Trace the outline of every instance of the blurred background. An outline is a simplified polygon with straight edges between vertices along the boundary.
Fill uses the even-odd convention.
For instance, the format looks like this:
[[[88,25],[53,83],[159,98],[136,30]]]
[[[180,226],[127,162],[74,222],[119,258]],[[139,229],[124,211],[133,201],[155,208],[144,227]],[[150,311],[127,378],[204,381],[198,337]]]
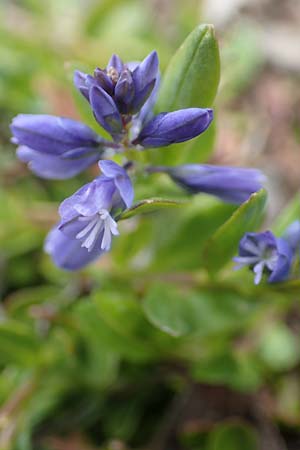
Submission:
[[[92,127],[97,127],[87,106],[73,88],[72,77],[75,68],[90,72],[97,66],[104,67],[112,53],[118,53],[124,61],[143,59],[153,48],[158,51],[162,73],[175,50],[198,23],[214,23],[220,46],[221,81],[215,105],[217,129],[214,151],[207,158],[210,163],[260,167],[269,177],[269,222],[278,217],[281,210],[298,192],[300,183],[300,0],[0,0],[0,401],[0,448],[4,450],[78,450],[144,448],[152,449],[217,450],[270,450],[300,449],[300,310],[298,304],[276,294],[265,294],[263,303],[242,298],[233,303],[230,287],[225,307],[214,300],[201,309],[201,336],[178,338],[165,333],[148,322],[137,305],[143,295],[177,296],[162,284],[151,287],[160,277],[160,261],[169,254],[165,261],[171,284],[173,275],[184,287],[189,284],[189,275],[174,263],[178,249],[174,243],[194,221],[190,214],[172,245],[157,249],[156,270],[147,266],[141,276],[135,272],[140,263],[140,248],[149,248],[153,223],[148,220],[140,227],[124,222],[124,236],[120,237],[113,252],[79,274],[69,274],[55,268],[43,249],[43,240],[48,230],[57,220],[57,205],[98,172],[96,168],[69,181],[46,181],[36,177],[15,157],[15,148],[10,142],[9,122],[18,113],[48,113],[80,119]],[[184,269],[193,269],[190,241],[183,255]],[[135,246],[125,233],[134,234]]]

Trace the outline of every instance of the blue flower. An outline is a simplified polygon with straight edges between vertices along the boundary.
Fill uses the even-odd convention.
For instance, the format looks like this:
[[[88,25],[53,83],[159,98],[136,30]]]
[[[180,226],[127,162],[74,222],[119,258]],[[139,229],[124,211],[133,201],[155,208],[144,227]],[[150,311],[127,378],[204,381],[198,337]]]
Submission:
[[[49,115],[20,114],[13,119],[11,126],[13,137],[12,142],[18,145],[17,154],[20,160],[26,163],[32,171],[43,178],[62,179],[74,176],[100,160],[101,176],[84,186],[61,204],[59,211],[61,219],[47,237],[45,248],[58,266],[68,270],[75,270],[81,268],[110,249],[112,236],[119,234],[116,219],[120,211],[130,207],[133,199],[133,188],[125,169],[112,162],[104,159],[116,153],[122,153],[129,149],[138,151],[151,147],[159,147],[182,142],[193,138],[205,131],[213,119],[212,109],[192,108],[169,112],[163,112],[155,116],[153,112],[160,81],[157,52],[153,51],[140,63],[132,62],[124,63],[117,55],[113,55],[105,69],[97,68],[92,75],[76,71],[74,77],[74,84],[88,102],[99,125],[111,135],[111,140],[104,139],[84,124],[71,119]]]
[[[191,139],[205,131],[213,119],[213,113],[211,109],[192,108],[170,112],[164,112],[154,116],[152,110],[155,103],[160,81],[157,52],[153,51],[140,63],[129,62],[125,65],[117,55],[113,55],[105,69],[96,68],[93,75],[76,71],[74,77],[75,86],[89,102],[96,121],[112,136],[112,141],[104,140],[88,127],[75,120],[47,115],[21,114],[14,118],[11,125],[13,137],[12,141],[19,146],[17,152],[18,158],[27,164],[34,173],[45,178],[59,179],[72,177],[107,156],[108,150],[119,153],[129,149],[141,150],[145,148],[165,146]]]
[[[132,184],[125,170],[112,161],[100,161],[99,165],[102,175],[85,185],[70,197],[63,201],[59,209],[61,220],[49,234],[46,240],[45,249],[52,257],[56,265],[67,270],[77,270],[94,260],[110,249],[112,236],[119,234],[117,224],[115,220],[117,213],[131,206],[134,194]]]
[[[249,265],[255,274],[254,283],[259,284],[264,272],[268,277],[268,282],[271,283],[283,281],[287,279],[290,272],[293,256],[292,250],[288,243],[284,239],[275,237],[271,231],[267,231],[260,233],[246,233],[239,243],[239,256],[235,257],[234,261],[238,263],[236,267],[238,269]]]
[[[74,83],[77,88],[85,97],[90,102],[97,121],[99,116],[97,104],[95,108],[94,96],[96,92],[103,97],[105,103],[106,94],[112,98],[112,100],[120,114],[131,115],[138,113],[150,95],[159,77],[158,66],[159,65],[157,52],[153,51],[140,63],[134,64],[132,63],[126,64],[116,55],[112,56],[106,68],[102,70],[99,68],[95,69],[93,76],[77,71],[74,73]]]
[[[20,114],[13,119],[11,129],[14,136],[13,142],[19,146],[17,153],[19,159],[28,164],[31,170],[38,175],[44,178],[61,179],[69,178],[79,173],[103,157],[106,149],[110,148],[114,144],[104,140],[88,127],[81,123],[71,119],[47,115]]]
[[[160,113],[147,122],[133,142],[135,144],[139,144],[145,148],[150,147],[160,147],[167,146],[173,143],[180,143],[192,139],[206,130],[213,119],[213,112],[211,109],[189,108],[167,113]]]
[[[165,172],[177,183],[187,191],[194,194],[201,193],[206,193],[216,196],[226,202],[237,204],[245,202],[251,194],[256,192],[262,188],[262,184],[265,178],[262,172],[256,169],[207,165],[193,164],[189,164],[175,167],[150,167],[149,172]]]
[[[117,55],[113,55],[105,69],[96,69],[93,76],[79,71],[75,71],[74,80],[75,86],[89,102],[96,120],[105,129],[109,132],[115,142],[125,142],[128,147],[133,148],[138,145],[138,148],[159,147],[181,142],[191,139],[205,131],[213,119],[213,113],[211,109],[192,108],[170,112],[162,112],[153,118],[152,109],[155,102],[160,80],[157,54],[154,50],[140,63],[129,62],[125,64]]]

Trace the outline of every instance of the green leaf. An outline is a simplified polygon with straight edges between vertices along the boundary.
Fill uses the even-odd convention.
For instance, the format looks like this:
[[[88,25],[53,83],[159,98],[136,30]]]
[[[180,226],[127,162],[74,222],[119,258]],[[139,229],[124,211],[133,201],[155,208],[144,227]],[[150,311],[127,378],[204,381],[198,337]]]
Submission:
[[[201,258],[205,245],[208,239],[231,215],[236,208],[235,206],[223,203],[212,196],[204,195],[193,196],[188,205],[178,213],[174,208],[168,210],[152,221],[153,235],[151,246],[153,247],[153,260],[152,265],[154,270],[162,271],[169,270],[179,270],[196,269],[205,262]]]
[[[258,438],[256,433],[252,427],[246,424],[240,423],[231,423],[223,424],[217,427],[212,433],[209,438],[208,446],[208,450],[258,450]]]
[[[261,222],[263,216],[266,200],[266,191],[260,190],[259,192],[252,194],[250,198],[237,209],[233,214],[215,233],[208,241],[204,250],[204,254],[208,271],[212,273],[221,269],[238,251],[238,245],[240,240],[246,232],[250,232],[255,231]]]
[[[101,356],[101,349],[103,348],[112,355],[120,356],[133,361],[146,360],[155,356],[155,351],[151,345],[145,345],[138,336],[129,333],[128,327],[124,330],[121,321],[118,327],[117,322],[123,315],[123,320],[126,320],[124,312],[120,311],[120,305],[116,305],[114,301],[111,306],[112,317],[108,319],[109,302],[110,298],[102,305],[100,299],[95,296],[96,301],[92,303],[87,300],[85,303],[78,304],[74,316],[77,323],[87,340],[87,348],[92,346],[98,348],[99,355]],[[134,323],[129,326],[135,327]],[[103,295],[109,295],[107,292]],[[102,308],[99,310],[99,305]]]
[[[216,95],[220,77],[220,66],[218,45],[215,36],[213,25],[200,25],[192,31],[172,58],[164,75],[163,82],[160,92],[158,102],[159,109],[162,111],[170,111],[182,108],[195,107],[210,107],[212,104]]]
[[[158,328],[171,336],[178,337],[190,333],[194,328],[194,319],[193,315],[190,315],[190,308],[188,308],[185,300],[181,294],[176,289],[163,284],[157,283],[150,290],[145,297],[143,305],[146,316],[151,323]]]
[[[220,96],[222,100],[227,102],[242,95],[251,84],[258,76],[260,70],[262,69],[264,61],[263,53],[257,28],[251,24],[242,23],[232,29],[228,34],[226,38],[226,46],[222,51],[221,59],[222,71],[222,87],[220,90]]]
[[[123,220],[128,219],[135,216],[139,214],[151,213],[157,211],[161,209],[178,207],[184,205],[186,202],[157,198],[153,198],[151,199],[147,199],[139,201],[130,208],[126,210],[117,217],[117,220]]]
[[[197,107],[211,107],[215,98],[217,92],[220,76],[220,62],[218,45],[212,25],[200,25],[192,31],[172,58],[163,77],[163,81],[158,100],[158,111],[169,111],[186,108]],[[214,147],[215,133],[214,127],[210,126],[208,130],[200,136],[194,139],[189,143],[179,149],[177,145],[170,146],[162,152],[158,150],[150,152],[149,157],[154,159],[156,163],[171,164],[175,165],[180,162],[198,162],[207,158]]]
[[[248,321],[251,316],[251,312],[256,308],[254,303],[240,297],[235,292],[224,292],[224,289],[214,292],[206,291],[202,289],[201,292],[190,292],[182,291],[170,284],[156,283],[151,286],[144,299],[143,304],[144,311],[149,321],[159,329],[172,336],[177,337],[195,333],[199,336],[211,336],[214,334],[225,333],[238,329]]]
[[[136,338],[140,341],[142,341],[142,334],[144,337],[151,327],[145,319],[139,302],[136,301],[133,296],[125,292],[122,288],[122,292],[108,291],[102,289],[94,294],[92,298],[97,308],[97,311],[101,318],[114,330],[121,335]]]
[[[203,383],[216,384],[223,384],[229,386],[234,389],[244,391],[256,390],[262,381],[262,375],[259,364],[253,356],[244,351],[240,354],[233,352],[227,344],[227,347],[215,353],[211,350],[206,357],[196,361],[196,362],[192,367],[192,375],[195,380]]]
[[[35,330],[18,321],[12,320],[5,320],[0,325],[0,346],[1,350],[0,359],[0,363],[12,363],[24,366],[35,366],[40,360],[40,344],[38,339],[35,334]]]
[[[259,349],[259,353],[262,359],[269,368],[276,371],[287,370],[291,369],[299,362],[300,354],[300,348],[298,344],[298,340],[294,334],[283,324],[278,323],[267,329],[263,334]]]
[[[84,32],[89,35],[96,35],[103,22],[106,18],[111,12],[113,8],[121,2],[120,0],[115,0],[113,6],[111,0],[102,0],[101,2],[97,2],[89,8],[84,18],[85,22],[84,23]]]

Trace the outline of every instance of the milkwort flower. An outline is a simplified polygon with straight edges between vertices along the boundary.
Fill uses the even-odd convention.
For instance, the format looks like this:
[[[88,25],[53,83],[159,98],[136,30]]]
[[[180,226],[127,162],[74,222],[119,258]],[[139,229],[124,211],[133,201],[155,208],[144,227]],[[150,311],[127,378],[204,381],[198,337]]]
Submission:
[[[225,202],[236,204],[244,203],[249,198],[251,194],[256,192],[262,188],[265,177],[260,170],[249,168],[218,166],[203,164],[188,164],[175,167],[150,167],[148,172],[165,172],[180,186],[192,194],[205,193],[216,196]]]
[[[266,231],[259,233],[246,233],[241,240],[239,246],[239,256],[235,257],[234,260],[237,264],[236,269],[239,269],[245,266],[249,266],[255,274],[254,283],[259,284],[264,273],[268,276],[268,282],[271,283],[283,281],[288,278],[293,258],[293,252],[287,241],[282,238],[276,238],[271,231]]]
[[[105,69],[96,68],[93,76],[79,71],[75,71],[74,80],[75,86],[88,101],[98,124],[111,134],[112,141],[105,140],[85,125],[71,119],[47,115],[19,114],[12,122],[11,127],[14,143],[18,145],[17,155],[24,162],[28,163],[30,169],[41,177],[59,179],[72,177],[101,159],[106,157],[108,152],[121,152],[129,148],[139,150],[146,148],[164,146],[192,139],[206,130],[213,119],[213,113],[211,109],[192,108],[175,111],[168,113],[164,112],[153,117],[153,110],[160,81],[157,52],[153,51],[140,63],[124,63],[117,55],[113,55]]]
[[[117,224],[115,220],[116,216],[121,211],[131,206],[133,199],[133,188],[129,177],[124,169],[115,163],[107,160],[98,162],[102,175],[85,185],[70,197],[63,201],[59,209],[61,220],[50,232],[46,240],[45,249],[52,257],[57,266],[67,270],[77,270],[94,260],[110,249],[112,236],[119,234]]]
[[[152,51],[141,63],[132,63],[124,64],[117,55],[113,55],[105,69],[96,68],[93,75],[75,72],[74,81],[76,87],[89,103],[96,120],[111,136],[111,140],[105,140],[87,126],[75,120],[48,115],[19,114],[12,122],[11,127],[14,143],[18,145],[17,154],[20,159],[28,164],[29,168],[38,175],[45,178],[61,179],[72,177],[96,162],[102,160],[99,164],[103,174],[95,180],[86,185],[62,203],[60,209],[61,221],[50,233],[47,239],[45,248],[58,266],[71,270],[79,269],[110,249],[111,236],[117,234],[116,210],[128,208],[132,204],[133,192],[131,182],[125,170],[111,161],[105,161],[109,154],[116,152],[120,153],[129,149],[142,150],[146,148],[163,146],[192,139],[207,129],[214,117],[211,109],[192,108],[153,115],[152,109],[155,103],[160,80],[157,53]]]
[[[210,124],[213,118],[212,109],[191,108],[165,113],[161,113],[153,117],[152,108],[155,102],[160,80],[157,54],[154,50],[140,63],[130,63],[124,64],[116,54],[112,56],[105,70],[97,68],[93,76],[77,71],[75,72],[74,81],[76,87],[89,102],[96,120],[105,129],[109,132],[115,142],[120,142],[130,148],[144,148],[165,146],[191,139],[202,133]]]
[[[46,115],[19,114],[12,121],[11,128],[13,135],[13,142],[19,146],[17,152],[19,159],[27,163],[33,172],[43,178],[62,179],[69,178],[79,173],[96,162],[104,156],[106,150],[115,144],[104,140],[88,127],[81,123],[71,119]]]
[[[113,55],[108,63],[106,69],[95,68],[94,76],[79,71],[75,71],[74,78],[75,85],[78,89],[92,105],[96,103],[94,97],[98,95],[102,97],[103,101],[107,101],[116,106],[119,113],[125,115],[133,115],[140,111],[140,110],[150,95],[155,85],[159,79],[158,67],[159,65],[157,53],[153,51],[140,63],[132,63],[124,64],[122,60],[117,55]],[[103,115],[102,110],[99,115]],[[97,113],[97,109],[93,112]]]

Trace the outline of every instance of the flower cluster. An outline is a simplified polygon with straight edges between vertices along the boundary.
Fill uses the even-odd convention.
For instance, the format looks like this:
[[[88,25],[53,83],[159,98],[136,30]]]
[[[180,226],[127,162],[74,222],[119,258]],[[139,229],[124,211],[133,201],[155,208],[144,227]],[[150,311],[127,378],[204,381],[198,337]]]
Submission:
[[[110,249],[112,235],[118,235],[117,223],[114,219],[119,212],[131,206],[133,199],[133,188],[129,177],[124,169],[112,161],[99,161],[102,175],[85,185],[70,197],[63,201],[59,209],[61,220],[57,226],[51,231],[46,240],[45,249],[52,257],[55,263],[60,267],[71,270],[76,270],[96,259],[104,252]]]
[[[157,52],[153,51],[140,63],[124,63],[117,55],[113,55],[105,69],[96,68],[92,75],[76,71],[74,77],[75,86],[88,102],[98,124],[112,136],[110,140],[105,139],[80,122],[67,118],[45,115],[20,114],[13,119],[11,126],[13,137],[12,141],[18,145],[17,154],[20,160],[28,164],[29,168],[40,177],[51,179],[64,179],[73,177],[98,161],[101,172],[100,176],[84,186],[62,203],[59,209],[61,220],[49,234],[46,240],[45,249],[59,267],[69,270],[78,270],[110,249],[112,235],[118,235],[117,217],[119,213],[132,205],[134,195],[132,183],[126,171],[129,165],[125,158],[125,152],[129,149],[139,151],[155,147],[163,147],[192,139],[205,131],[213,120],[213,111],[208,108],[190,108],[153,115],[153,111],[160,82],[159,67]],[[218,196],[223,201],[234,203],[244,202],[253,193],[262,187],[263,176],[259,170],[201,165],[185,165],[177,167],[149,167],[144,169],[146,173],[165,172],[177,183],[191,193],[206,193]],[[124,167],[106,158],[112,158],[114,154],[124,154]]]
[[[248,266],[252,269],[255,275],[254,280],[255,284],[259,284],[264,273],[268,276],[268,282],[273,283],[287,280],[290,275],[293,262],[299,257],[300,251],[300,221],[295,221],[287,228],[282,237],[275,237],[271,231],[267,231],[259,233],[246,233],[241,240],[239,246],[239,255],[233,259],[237,264],[236,269]]]

